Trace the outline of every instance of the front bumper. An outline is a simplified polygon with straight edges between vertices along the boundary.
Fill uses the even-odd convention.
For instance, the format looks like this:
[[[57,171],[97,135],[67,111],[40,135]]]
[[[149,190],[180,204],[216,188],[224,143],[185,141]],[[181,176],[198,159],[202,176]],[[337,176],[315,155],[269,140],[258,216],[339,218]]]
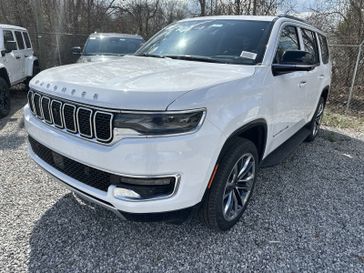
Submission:
[[[29,148],[30,155],[39,165],[51,174],[68,185],[72,190],[80,192],[84,195],[105,205],[110,208],[128,213],[154,213],[178,210],[194,206],[201,201],[222,145],[220,140],[221,132],[206,119],[199,131],[193,134],[186,135],[152,138],[124,138],[108,146],[95,143],[67,134],[47,125],[33,116],[28,106],[25,106],[24,111],[26,129],[31,137],[48,148],[64,156],[88,166],[110,173],[126,176],[164,176],[178,174],[180,178],[176,192],[168,198],[149,200],[130,201],[117,199],[113,195],[114,185],[109,186],[106,192],[80,182],[52,167],[39,157]]]

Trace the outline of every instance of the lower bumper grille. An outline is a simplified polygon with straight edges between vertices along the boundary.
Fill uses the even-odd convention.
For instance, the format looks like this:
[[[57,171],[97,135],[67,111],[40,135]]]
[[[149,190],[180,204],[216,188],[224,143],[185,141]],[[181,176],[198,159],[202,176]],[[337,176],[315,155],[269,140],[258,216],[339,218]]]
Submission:
[[[66,157],[48,148],[29,136],[29,142],[33,152],[45,162],[59,171],[72,178],[80,182],[103,191],[107,191],[109,186],[112,185],[132,190],[140,195],[142,199],[148,199],[160,196],[166,196],[173,194],[177,182],[175,177],[168,177],[163,179],[163,185],[158,185],[152,184],[155,179],[151,178],[149,179],[151,185],[148,185],[148,179],[131,178],[117,175],[96,169],[88,166]],[[166,179],[170,179],[168,183],[165,183]],[[125,181],[129,182],[131,183],[120,182]]]

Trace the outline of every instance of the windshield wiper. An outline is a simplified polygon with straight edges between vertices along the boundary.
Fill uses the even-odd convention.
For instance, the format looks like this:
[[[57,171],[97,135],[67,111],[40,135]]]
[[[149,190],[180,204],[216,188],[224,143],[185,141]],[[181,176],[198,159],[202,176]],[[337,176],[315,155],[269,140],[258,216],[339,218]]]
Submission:
[[[152,57],[159,58],[165,58],[165,56],[154,54],[142,53],[140,54],[135,54],[135,56]]]
[[[168,58],[181,60],[196,61],[206,62],[217,63],[227,63],[226,61],[217,59],[215,58],[204,56],[186,55],[165,55],[162,57],[166,57]]]

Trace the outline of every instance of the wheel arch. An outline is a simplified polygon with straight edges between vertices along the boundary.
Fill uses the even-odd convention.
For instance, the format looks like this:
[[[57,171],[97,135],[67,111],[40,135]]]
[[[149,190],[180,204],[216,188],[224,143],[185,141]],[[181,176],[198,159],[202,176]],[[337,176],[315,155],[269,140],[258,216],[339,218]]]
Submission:
[[[323,97],[325,101],[325,105],[326,104],[329,96],[330,86],[328,85],[324,87],[321,93],[321,96],[319,97]]]
[[[267,128],[267,123],[265,119],[258,119],[248,123],[234,131],[227,139],[224,144],[220,152],[217,162],[218,163],[226,150],[234,143],[240,139],[245,138],[253,142],[258,150],[259,160],[262,160],[266,147],[268,129]]]

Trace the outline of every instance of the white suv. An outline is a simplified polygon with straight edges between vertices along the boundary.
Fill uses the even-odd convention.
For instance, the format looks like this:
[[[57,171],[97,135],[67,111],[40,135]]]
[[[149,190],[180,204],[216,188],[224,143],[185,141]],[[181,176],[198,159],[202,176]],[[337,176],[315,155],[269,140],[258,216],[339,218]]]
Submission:
[[[10,108],[10,99],[9,88],[12,86],[22,82],[28,82],[39,70],[39,66],[38,59],[32,54],[34,53],[29,35],[26,29],[18,26],[6,25],[0,24],[0,118],[9,114]]]
[[[29,151],[32,158],[43,168],[81,196],[113,210],[127,219],[140,221],[181,219],[198,210],[208,226],[220,230],[227,230],[237,222],[246,207],[252,192],[259,167],[276,165],[286,154],[305,139],[311,141],[316,137],[330,86],[331,70],[326,39],[321,31],[297,19],[288,17],[221,16],[187,19],[166,27],[152,38],[133,56],[125,56],[119,60],[102,63],[77,64],[49,69],[39,74],[30,82],[29,103],[24,109],[26,127],[29,134]]]

